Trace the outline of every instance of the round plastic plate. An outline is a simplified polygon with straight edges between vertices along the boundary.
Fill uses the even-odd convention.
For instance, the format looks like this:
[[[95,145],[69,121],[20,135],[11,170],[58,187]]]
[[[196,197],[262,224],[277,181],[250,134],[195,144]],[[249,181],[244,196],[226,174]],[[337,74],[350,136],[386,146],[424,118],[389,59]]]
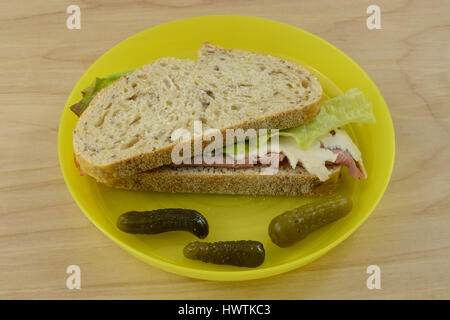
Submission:
[[[267,277],[285,272],[304,265],[318,258],[344,240],[364,222],[379,202],[389,182],[394,162],[395,140],[393,126],[389,111],[378,89],[365,72],[348,56],[324,40],[301,29],[285,24],[261,18],[231,15],[227,16],[206,16],[183,19],[154,27],[139,33],[118,44],[103,55],[89,68],[75,86],[66,103],[60,122],[58,143],[60,163],[66,183],[73,197],[86,216],[105,234],[130,253],[149,264],[183,276],[214,280],[244,280]],[[204,41],[229,48],[235,48],[273,55],[302,64],[316,74],[321,82],[326,96],[333,97],[353,87],[359,88],[373,104],[377,123],[368,125],[355,125],[346,129],[352,134],[362,153],[369,179],[359,181],[349,178],[344,171],[341,185],[337,191],[352,197],[354,204],[352,212],[344,218],[311,234],[304,240],[291,247],[282,249],[273,244],[268,235],[269,221],[278,214],[313,200],[313,198],[267,196],[263,197],[193,194],[177,194],[125,191],[109,188],[95,182],[92,178],[80,175],[73,162],[72,132],[78,119],[68,108],[81,98],[81,90],[87,87],[95,78],[141,66],[161,57],[170,56],[181,58],[196,59],[197,51]],[[183,247],[190,241],[197,240],[193,235],[183,232],[173,232],[156,235],[133,235],[124,233],[117,229],[116,222],[119,215],[130,210],[148,210],[175,207],[195,209],[202,213],[210,223],[210,234],[204,241],[252,239],[262,242],[266,250],[266,260],[260,267],[252,269],[210,264],[186,259],[182,253]]]

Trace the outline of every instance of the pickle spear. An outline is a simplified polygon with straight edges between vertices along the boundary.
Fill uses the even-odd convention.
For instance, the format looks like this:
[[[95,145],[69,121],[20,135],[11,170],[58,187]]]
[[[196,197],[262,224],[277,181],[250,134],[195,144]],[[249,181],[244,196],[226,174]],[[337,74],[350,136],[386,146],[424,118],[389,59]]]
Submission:
[[[318,229],[347,215],[352,209],[352,200],[343,196],[337,195],[314,202],[286,212],[274,218],[269,225],[269,235],[273,242],[280,247],[288,247],[303,239],[310,233]]]
[[[263,244],[257,241],[245,240],[239,241],[221,241],[212,243],[195,241],[190,243],[185,247],[183,252],[186,258],[217,264],[224,264],[245,267],[256,267],[260,265],[264,262],[265,252]]]
[[[209,225],[205,218],[198,212],[194,210],[173,208],[167,209],[159,209],[151,211],[147,211],[141,212],[133,211],[122,214],[117,221],[117,227],[124,232],[136,234],[156,234],[171,231],[187,231],[202,239],[208,235],[209,231]]]

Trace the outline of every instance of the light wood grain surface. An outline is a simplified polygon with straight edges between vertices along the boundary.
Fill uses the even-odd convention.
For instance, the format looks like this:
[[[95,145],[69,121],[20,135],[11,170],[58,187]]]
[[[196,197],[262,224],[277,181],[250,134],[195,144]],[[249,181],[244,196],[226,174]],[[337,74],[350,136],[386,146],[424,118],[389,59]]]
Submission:
[[[323,298],[327,299],[450,298],[450,150],[449,145],[450,1],[298,1],[128,0],[100,1],[74,0],[0,1],[0,176],[0,299],[87,298],[187,299],[252,298],[304,299]],[[188,279],[159,270],[136,259],[118,247],[91,224],[74,202],[64,183],[57,158],[57,129],[63,106],[73,86],[92,62],[118,42],[149,27],[180,18],[208,14],[238,14],[265,17],[301,27],[327,40],[348,54],[368,72],[383,94],[393,117],[396,133],[397,152],[394,173],[386,194],[373,214],[351,237],[322,258],[300,269],[271,278],[246,282],[224,283]],[[382,30],[368,30],[366,26],[366,7],[373,2],[381,6]],[[78,264],[82,271],[82,290],[66,290],[66,266]],[[69,4],[79,4],[82,15],[82,30],[68,30],[65,25]],[[382,290],[368,290],[366,268],[372,264],[380,265],[382,274]]]

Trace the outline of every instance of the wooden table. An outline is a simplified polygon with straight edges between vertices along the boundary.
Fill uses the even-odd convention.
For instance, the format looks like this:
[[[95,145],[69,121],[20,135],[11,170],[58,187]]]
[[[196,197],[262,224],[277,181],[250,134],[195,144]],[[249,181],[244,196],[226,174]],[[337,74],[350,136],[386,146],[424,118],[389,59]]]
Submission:
[[[36,1],[0,1],[0,104],[0,172],[0,299],[40,298],[148,298],[152,299],[255,298],[304,299],[308,298],[379,299],[398,298],[450,299],[450,156],[449,139],[450,109],[449,105],[450,9],[449,1],[284,1],[141,0],[129,1],[58,0]],[[386,194],[368,221],[347,240],[322,258],[300,269],[271,278],[246,282],[222,283],[188,279],[159,270],[136,259],[117,246],[92,225],[73,201],[62,178],[57,158],[57,129],[63,106],[73,86],[92,62],[118,42],[144,29],[179,18],[209,14],[236,14],[266,17],[306,29],[329,41],[348,54],[366,70],[380,89],[391,110],[396,132],[397,152],[394,173]],[[82,272],[82,290],[66,289],[66,267],[72,264],[80,265]],[[382,30],[368,30],[366,8],[372,2],[381,7]],[[77,3],[81,8],[81,30],[68,30],[66,7]],[[373,263],[381,268],[381,290],[368,290],[366,268]]]

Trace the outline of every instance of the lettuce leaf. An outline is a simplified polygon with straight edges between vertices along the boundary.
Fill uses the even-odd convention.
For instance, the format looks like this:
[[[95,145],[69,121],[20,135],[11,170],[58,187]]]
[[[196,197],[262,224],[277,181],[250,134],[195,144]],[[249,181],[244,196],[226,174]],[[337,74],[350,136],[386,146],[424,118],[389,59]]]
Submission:
[[[315,140],[333,130],[351,123],[375,123],[376,119],[373,113],[372,103],[365,98],[363,92],[356,88],[351,88],[343,95],[324,101],[323,105],[319,114],[311,121],[303,125],[278,132],[280,136],[291,136],[295,138],[300,148],[304,149],[308,149]]]
[[[223,153],[232,156],[234,155],[238,157],[243,156],[246,154],[250,154],[250,152],[255,152],[259,147],[260,143],[260,139],[266,140],[267,142],[268,138],[267,136],[262,136],[260,137],[256,137],[256,143],[252,145],[253,149],[250,149],[250,140],[242,141],[236,143],[232,145],[230,145],[223,147],[222,152],[221,150],[217,150],[219,153],[220,151]]]
[[[333,130],[350,123],[375,123],[376,119],[373,113],[372,103],[366,99],[363,93],[358,88],[351,88],[344,95],[330,99],[324,102],[320,112],[313,120],[306,124],[297,127],[279,131],[279,136],[291,136],[295,138],[299,147],[305,150],[309,148],[312,143],[321,137]],[[241,155],[249,152],[249,143],[248,141],[225,147],[223,152],[230,155]],[[267,139],[274,135],[268,134]]]
[[[82,94],[83,98],[77,103],[71,106],[70,108],[77,116],[81,116],[81,115],[88,106],[91,101],[100,90],[108,86],[117,80],[124,75],[132,73],[134,69],[129,70],[109,75],[102,78],[96,78],[88,88],[82,90]]]

